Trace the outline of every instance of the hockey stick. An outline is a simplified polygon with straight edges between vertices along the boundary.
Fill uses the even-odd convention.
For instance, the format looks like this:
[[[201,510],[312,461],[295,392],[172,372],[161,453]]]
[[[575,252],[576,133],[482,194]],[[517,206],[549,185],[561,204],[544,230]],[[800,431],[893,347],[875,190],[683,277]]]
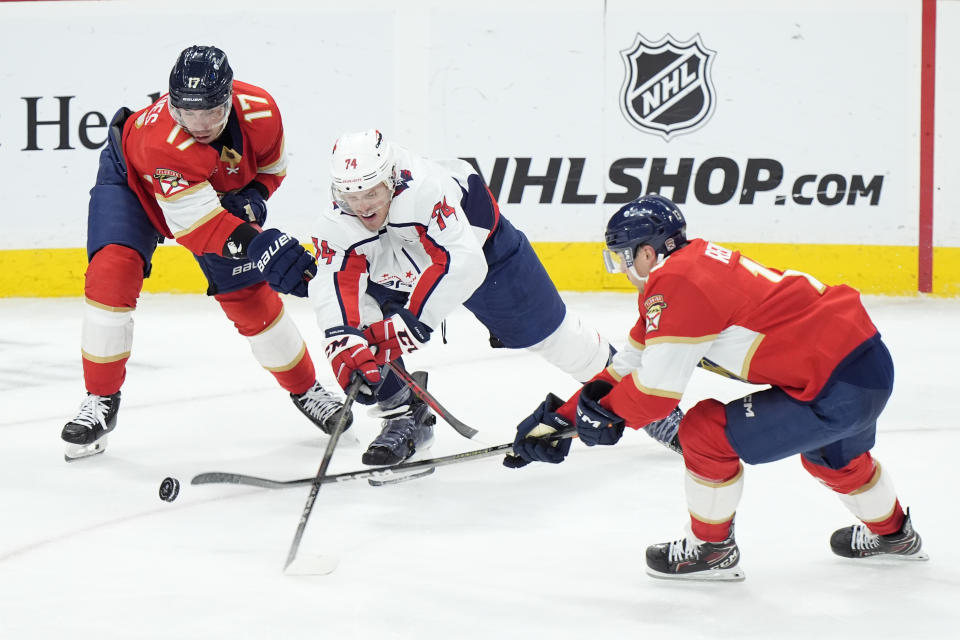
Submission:
[[[467,425],[455,417],[445,408],[399,364],[391,361],[387,363],[390,368],[411,390],[414,394],[422,400],[438,415],[461,435],[469,439],[473,439],[479,432],[479,431]]]
[[[398,464],[394,466],[360,470],[324,476],[320,478],[306,478],[283,481],[248,475],[222,472],[210,472],[198,474],[191,481],[192,485],[220,483],[244,485],[272,489],[281,489],[305,485],[317,482],[321,484],[330,484],[370,478],[388,478],[405,472],[427,468],[451,465],[492,456],[512,450],[513,442],[482,448],[481,449],[434,458]],[[575,429],[567,429],[556,434],[550,439],[559,439],[570,437],[576,433]]]
[[[336,565],[336,561],[323,558],[315,558],[311,561],[303,562],[291,570],[291,565],[297,557],[297,553],[309,518],[324,477],[328,468],[335,448],[347,422],[347,418],[362,383],[362,378],[357,375],[348,388],[346,399],[339,418],[331,434],[320,465],[315,477],[311,480],[312,486],[284,565],[284,572],[293,575],[322,575],[332,572]]]

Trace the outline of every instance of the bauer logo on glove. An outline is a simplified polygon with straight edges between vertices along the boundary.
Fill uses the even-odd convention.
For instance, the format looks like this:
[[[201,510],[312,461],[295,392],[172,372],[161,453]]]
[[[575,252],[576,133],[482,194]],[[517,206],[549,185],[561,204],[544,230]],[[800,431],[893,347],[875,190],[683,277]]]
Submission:
[[[297,239],[276,229],[267,229],[258,234],[250,241],[249,250],[250,259],[254,262],[258,270],[263,273],[269,285],[276,291],[306,298],[308,291],[307,283],[316,275],[317,267],[313,256],[304,249]]]
[[[274,240],[270,247],[264,251],[256,261],[256,265],[259,271],[264,272],[272,257],[285,245],[292,240],[292,237],[285,233],[280,233]]]

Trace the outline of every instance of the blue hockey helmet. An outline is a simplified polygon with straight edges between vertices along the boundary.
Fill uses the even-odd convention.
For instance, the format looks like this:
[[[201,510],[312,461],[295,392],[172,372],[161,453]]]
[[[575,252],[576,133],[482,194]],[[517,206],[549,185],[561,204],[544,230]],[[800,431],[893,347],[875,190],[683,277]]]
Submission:
[[[169,93],[171,105],[179,109],[206,110],[222,106],[229,101],[232,93],[233,72],[223,51],[216,47],[195,45],[187,48],[181,52],[171,72],[169,80]]]
[[[650,245],[656,252],[661,260],[669,254],[687,244],[685,218],[677,205],[667,198],[658,194],[649,194],[638,198],[623,206],[611,217],[606,226],[604,258],[607,270],[612,273],[621,272],[620,263],[632,268],[637,246]]]

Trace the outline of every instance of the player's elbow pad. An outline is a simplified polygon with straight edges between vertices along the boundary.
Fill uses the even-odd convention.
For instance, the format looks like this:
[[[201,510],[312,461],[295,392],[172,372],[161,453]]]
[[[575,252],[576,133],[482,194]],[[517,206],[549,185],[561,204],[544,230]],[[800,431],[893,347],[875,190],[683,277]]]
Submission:
[[[249,223],[241,223],[230,235],[222,248],[221,255],[226,258],[235,259],[247,259],[248,255],[248,248],[251,240],[261,232],[258,229]]]

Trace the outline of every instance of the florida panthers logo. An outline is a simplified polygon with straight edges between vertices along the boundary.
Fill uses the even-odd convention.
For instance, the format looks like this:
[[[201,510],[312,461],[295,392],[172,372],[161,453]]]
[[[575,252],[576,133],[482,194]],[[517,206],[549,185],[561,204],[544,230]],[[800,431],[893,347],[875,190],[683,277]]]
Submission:
[[[663,296],[658,294],[650,297],[644,301],[646,326],[646,332],[649,333],[658,329],[661,321],[663,310],[668,307],[664,300]]]
[[[620,107],[627,121],[644,132],[653,133],[669,140],[671,136],[690,132],[705,124],[712,114],[715,106],[715,95],[711,78],[712,60],[716,53],[705,48],[698,35],[686,42],[679,42],[669,34],[657,42],[649,42],[638,33],[632,46],[620,52],[625,65],[625,77],[621,92]]]
[[[178,171],[162,168],[158,168],[155,172],[153,178],[159,181],[161,192],[164,197],[168,198],[187,188],[189,184]]]

